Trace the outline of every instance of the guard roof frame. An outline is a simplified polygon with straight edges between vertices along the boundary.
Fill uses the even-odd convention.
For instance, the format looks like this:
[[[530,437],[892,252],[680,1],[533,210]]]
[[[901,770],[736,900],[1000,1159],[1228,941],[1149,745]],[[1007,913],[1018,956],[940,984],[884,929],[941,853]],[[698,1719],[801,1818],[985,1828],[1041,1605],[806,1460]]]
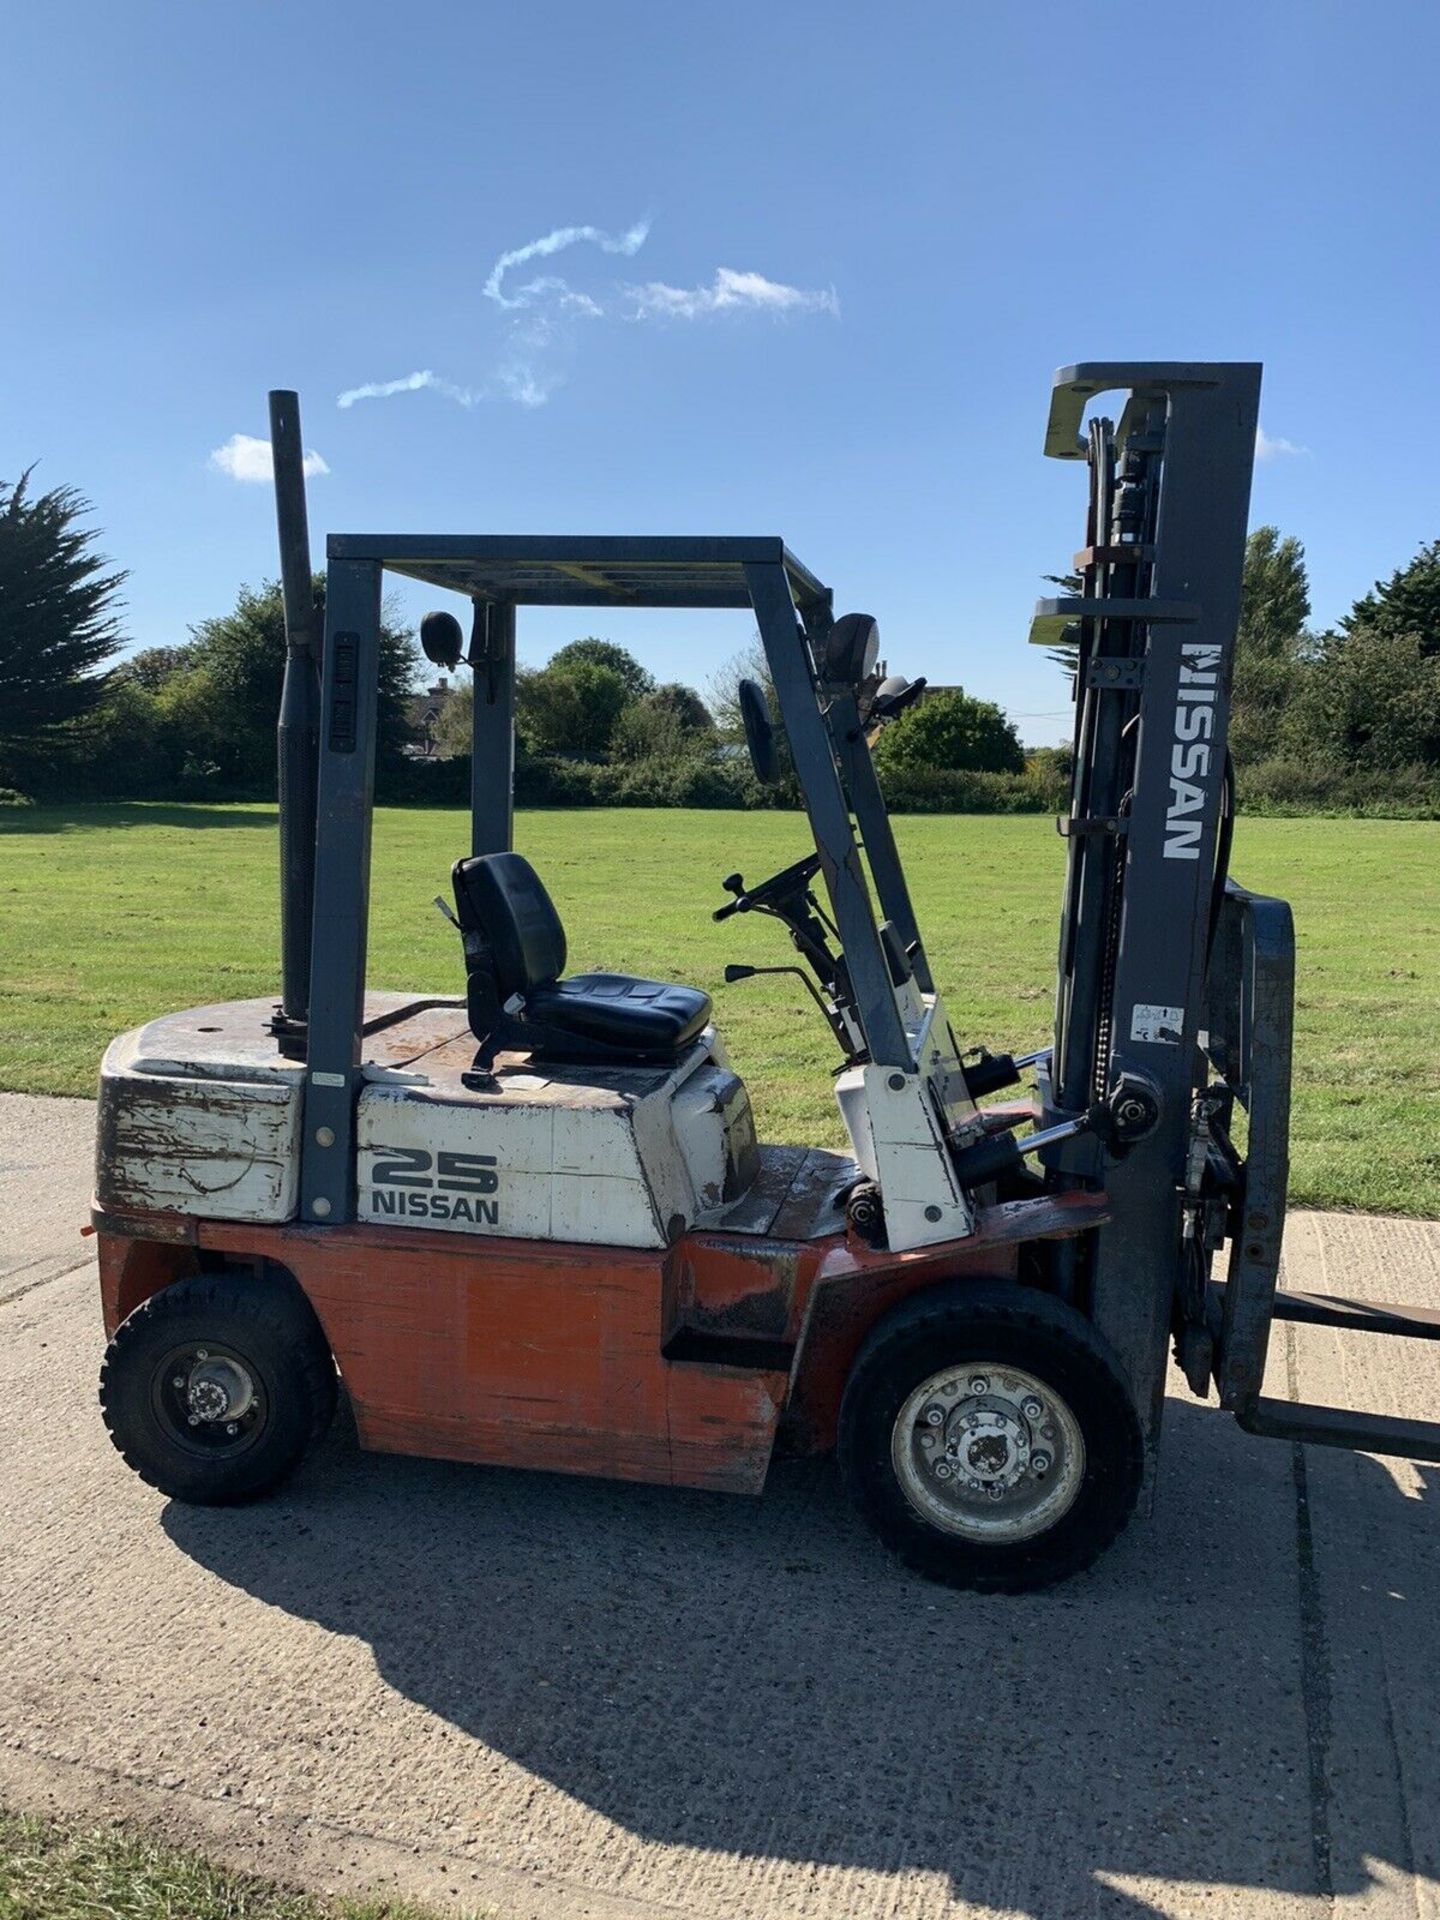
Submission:
[[[327,586],[320,711],[314,893],[305,1053],[307,1070],[300,1184],[301,1221],[334,1224],[353,1220],[355,1096],[361,1080],[377,725],[380,604],[385,570],[470,598],[475,618],[467,658],[474,674],[470,852],[505,852],[513,841],[515,614],[520,605],[751,609],[757,624],[870,1060],[911,1073],[916,1066],[879,925],[891,922],[922,991],[931,989],[931,974],[852,689],[820,684],[819,647],[834,621],[832,592],[775,537],[333,534],[327,540]]]

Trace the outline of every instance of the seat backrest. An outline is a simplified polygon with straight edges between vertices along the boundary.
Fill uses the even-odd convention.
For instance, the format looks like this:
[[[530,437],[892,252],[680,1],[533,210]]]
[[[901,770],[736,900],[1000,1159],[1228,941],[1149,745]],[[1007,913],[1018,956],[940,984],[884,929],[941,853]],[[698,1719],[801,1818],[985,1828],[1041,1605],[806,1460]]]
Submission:
[[[507,852],[461,859],[451,869],[458,917],[466,942],[467,960],[472,957],[472,936],[488,948],[502,1002],[515,994],[524,995],[557,979],[564,970],[567,950],[563,926],[544,885],[528,861],[516,852]]]

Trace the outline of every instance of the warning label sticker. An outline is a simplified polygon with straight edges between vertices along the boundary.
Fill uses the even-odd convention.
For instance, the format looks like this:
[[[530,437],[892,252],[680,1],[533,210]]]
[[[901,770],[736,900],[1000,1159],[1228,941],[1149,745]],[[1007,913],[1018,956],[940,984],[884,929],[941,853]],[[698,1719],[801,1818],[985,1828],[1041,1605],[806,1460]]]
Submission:
[[[1181,1043],[1185,1008],[1138,1002],[1133,1008],[1130,1032],[1131,1041],[1177,1045]]]

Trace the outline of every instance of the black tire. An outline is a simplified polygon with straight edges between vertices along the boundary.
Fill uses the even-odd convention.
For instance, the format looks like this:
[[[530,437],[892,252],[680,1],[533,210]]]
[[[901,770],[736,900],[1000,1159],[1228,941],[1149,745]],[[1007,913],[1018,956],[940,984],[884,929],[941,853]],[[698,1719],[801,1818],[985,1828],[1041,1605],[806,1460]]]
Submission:
[[[141,1304],[120,1326],[107,1349],[100,1376],[100,1402],[106,1427],[127,1464],[145,1481],[170,1497],[193,1504],[230,1504],[253,1499],[273,1489],[290,1473],[334,1419],[337,1390],[334,1364],[316,1316],[298,1286],[283,1273],[201,1275],[176,1282]],[[190,1416],[196,1404],[214,1408],[216,1391],[240,1411],[237,1419]]]
[[[1139,1420],[1119,1365],[1107,1345],[1080,1313],[1047,1295],[1017,1285],[949,1283],[912,1297],[883,1319],[867,1337],[848,1378],[839,1419],[838,1460],[848,1493],[883,1542],[913,1569],[948,1586],[1013,1594],[1044,1588],[1088,1566],[1112,1543],[1130,1517],[1140,1488],[1143,1454]],[[934,1492],[932,1507],[949,1506],[943,1525],[916,1504],[901,1477],[919,1447],[942,1447],[941,1466],[932,1451],[908,1471],[927,1499],[924,1467],[945,1472],[950,1443],[974,1445],[976,1437],[953,1424],[971,1406],[1020,1435],[1026,1454],[1002,1441],[1006,1473],[1023,1457],[1034,1465],[987,1506],[978,1480]],[[1016,1369],[1042,1385],[1044,1418],[1061,1421],[1059,1443],[1042,1441],[1004,1397],[967,1399],[963,1384],[952,1415],[931,1392],[932,1436],[922,1434],[924,1415],[912,1422],[905,1409],[922,1386],[952,1367],[962,1372],[982,1366]],[[1013,1492],[1013,1501],[1037,1507],[1048,1498],[1069,1500],[1049,1521],[1038,1511],[1007,1524],[1038,1526],[1028,1537],[977,1539],[972,1534]],[[1077,1428],[1082,1443],[1061,1462],[1067,1436]],[[1056,1471],[1050,1488],[1037,1484],[1048,1459]],[[949,1467],[947,1480],[971,1470]]]

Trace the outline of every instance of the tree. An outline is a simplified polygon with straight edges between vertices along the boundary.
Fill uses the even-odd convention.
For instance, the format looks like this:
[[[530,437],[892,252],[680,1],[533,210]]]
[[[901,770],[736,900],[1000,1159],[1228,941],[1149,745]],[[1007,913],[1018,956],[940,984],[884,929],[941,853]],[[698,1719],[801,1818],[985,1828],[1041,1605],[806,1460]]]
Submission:
[[[601,666],[617,675],[624,682],[628,699],[640,699],[655,689],[654,679],[627,650],[615,643],[592,635],[567,643],[551,657],[545,670],[566,673],[579,666]]]
[[[151,693],[156,693],[170,676],[184,667],[186,649],[182,646],[159,646],[140,650],[126,657],[114,670],[114,679],[131,682]]]
[[[614,668],[582,657],[557,665],[558,657],[542,670],[521,670],[516,677],[516,725],[521,738],[532,751],[543,754],[604,759],[608,755],[616,722],[633,697],[624,676]]]
[[[185,769],[205,769],[216,787],[233,791],[273,794],[276,780],[276,726],[286,653],[282,591],[273,580],[256,589],[241,587],[234,610],[196,625],[189,643],[180,650],[177,668],[160,679],[156,694]],[[410,635],[386,614],[380,624],[377,758],[382,765],[398,758],[408,733],[405,702],[413,681],[416,661]],[[316,574],[313,586],[318,631],[323,631],[325,575]]]
[[[1411,562],[1355,602],[1348,614],[1313,646],[1313,662],[1301,677],[1280,728],[1282,744],[1294,757],[1319,759],[1356,772],[1384,772],[1415,765],[1440,766],[1440,541],[1422,548]]]
[[[647,696],[641,704],[656,712],[673,714],[682,734],[714,734],[715,721],[706,703],[694,689],[682,683],[663,683]]]
[[[740,742],[744,736],[738,691],[740,680],[749,679],[760,685],[766,696],[772,716],[778,717],[778,706],[768,660],[757,632],[747,647],[730,658],[713,676],[707,688],[707,706],[723,739]]]
[[[880,771],[909,772],[927,768],[984,772],[1023,772],[1026,758],[1016,730],[999,706],[970,697],[960,688],[936,690],[882,731],[873,751]]]
[[[441,709],[434,730],[434,750],[437,758],[448,759],[469,755],[472,751],[474,698],[473,682],[468,682],[454,687]]]
[[[612,737],[612,754],[617,761],[636,762],[659,759],[672,760],[713,756],[720,742],[713,718],[705,704],[693,690],[677,682],[661,686],[641,700],[631,703],[620,715]]]
[[[0,777],[21,781],[83,749],[81,725],[104,695],[107,677],[100,670],[122,644],[117,597],[126,573],[105,571],[108,563],[93,549],[97,533],[78,524],[92,509],[76,489],[60,486],[31,499],[28,468],[13,486],[0,481]]]
[[[1353,771],[1385,772],[1416,765],[1440,768],[1440,652],[1431,652],[1420,634],[1392,634],[1360,624],[1349,631],[1326,636],[1318,662],[1307,672],[1300,696],[1286,717],[1287,741],[1296,756],[1316,758]]]
[[[1275,753],[1287,708],[1295,697],[1309,644],[1305,628],[1310,606],[1304,548],[1295,536],[1281,536],[1277,528],[1269,524],[1251,531],[1246,544],[1232,688],[1230,747],[1237,764],[1248,766]]]
[[[1440,654],[1440,539],[1422,548],[1405,568],[1397,569],[1387,582],[1376,582],[1371,592],[1356,602],[1340,623],[1340,632],[1347,637],[1359,629],[1387,636],[1416,636],[1424,655]]]

